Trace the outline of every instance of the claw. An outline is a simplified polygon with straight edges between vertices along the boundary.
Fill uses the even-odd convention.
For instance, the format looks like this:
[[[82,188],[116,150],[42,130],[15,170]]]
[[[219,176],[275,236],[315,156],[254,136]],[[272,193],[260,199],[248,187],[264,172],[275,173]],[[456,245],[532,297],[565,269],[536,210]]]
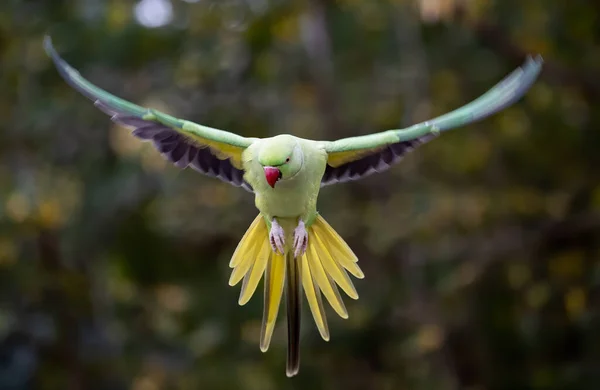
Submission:
[[[285,252],[285,234],[283,229],[274,218],[271,224],[270,237],[270,241],[272,249],[275,253],[279,252],[283,255]]]
[[[294,256],[297,258],[301,256],[305,253],[307,246],[308,238],[308,234],[304,222],[300,220],[298,225],[294,231],[294,242],[293,246],[294,250]]]

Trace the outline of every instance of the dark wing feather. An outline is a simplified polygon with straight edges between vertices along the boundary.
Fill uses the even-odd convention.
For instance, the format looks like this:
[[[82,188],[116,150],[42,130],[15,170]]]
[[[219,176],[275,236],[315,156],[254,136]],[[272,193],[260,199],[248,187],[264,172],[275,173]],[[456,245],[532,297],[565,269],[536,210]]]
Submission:
[[[394,164],[400,161],[408,153],[412,151],[419,146],[436,138],[440,134],[434,133],[430,133],[408,141],[404,141],[389,145],[372,154],[369,154],[362,158],[348,162],[337,167],[327,166],[321,182],[322,187],[327,185],[355,180],[362,178],[377,172],[382,172],[388,169]]]
[[[46,51],[53,61],[59,73],[68,84],[88,98],[94,101],[95,106],[110,116],[113,121],[133,129],[133,135],[144,140],[151,141],[157,150],[166,158],[180,168],[185,168],[189,166],[199,172],[222,180],[236,186],[240,186],[253,193],[252,187],[243,178],[244,173],[240,159],[243,150],[251,144],[252,140],[227,132],[198,125],[187,121],[183,121],[157,111],[144,108],[119,98],[95,86],[81,76],[78,71],[74,69],[60,57],[52,45],[51,39],[47,36],[44,43]]]
[[[138,117],[121,113],[97,99],[94,105],[111,116],[111,120],[117,123],[134,129],[132,134],[142,140],[152,141],[155,148],[168,160],[178,167],[183,169],[189,166],[199,172],[253,192],[252,186],[243,179],[244,171],[234,167],[228,159],[220,159],[215,156],[208,147],[198,147],[196,143],[170,127],[153,121],[147,121]]]

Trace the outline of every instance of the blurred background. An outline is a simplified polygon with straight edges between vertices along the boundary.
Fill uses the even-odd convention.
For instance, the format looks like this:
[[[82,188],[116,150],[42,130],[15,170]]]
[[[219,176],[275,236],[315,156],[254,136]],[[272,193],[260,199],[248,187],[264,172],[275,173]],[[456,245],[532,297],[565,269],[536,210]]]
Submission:
[[[590,0],[337,0],[284,1],[280,0],[7,0],[0,2],[0,362],[0,389],[133,389],[436,389],[597,389],[600,378],[600,38],[600,3]],[[524,61],[527,53],[542,54],[546,62],[542,75],[522,101],[483,122],[455,130],[418,149],[385,174],[322,189],[319,210],[355,251],[367,278],[355,282],[360,300],[345,299],[351,317],[343,321],[327,306],[332,338],[322,342],[305,303],[300,376],[285,378],[286,331],[283,310],[269,352],[262,354],[258,347],[262,302],[261,289],[244,308],[237,305],[239,286],[230,289],[228,262],[236,245],[256,214],[252,194],[194,172],[171,167],[150,145],[137,140],[64,83],[43,51],[43,34],[50,34],[60,54],[88,79],[118,96],[180,117],[247,136],[267,137],[282,133],[328,140],[402,127],[448,112],[478,97]]]

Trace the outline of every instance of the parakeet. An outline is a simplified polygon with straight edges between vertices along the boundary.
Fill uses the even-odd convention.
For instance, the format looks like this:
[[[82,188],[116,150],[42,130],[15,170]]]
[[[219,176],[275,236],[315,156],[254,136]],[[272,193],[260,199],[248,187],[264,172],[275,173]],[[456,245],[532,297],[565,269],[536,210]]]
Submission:
[[[239,305],[245,305],[253,295],[264,274],[264,307],[259,347],[264,353],[269,347],[284,290],[286,297],[288,335],[287,377],[298,374],[300,363],[299,337],[300,333],[301,296],[303,290],[321,337],[327,341],[330,335],[322,298],[322,293],[337,314],[348,319],[348,313],[338,290],[338,285],[350,298],[359,299],[348,273],[361,280],[364,276],[357,263],[358,259],[348,245],[317,211],[317,199],[321,187],[362,178],[376,172],[383,172],[402,159],[404,155],[419,146],[434,139],[442,132],[478,121],[499,111],[519,100],[531,87],[541,70],[543,61],[540,56],[527,58],[525,63],[480,97],[466,105],[434,119],[405,128],[331,141],[317,141],[283,134],[268,138],[248,138],[174,117],[153,109],[139,106],[114,96],[89,82],[59,56],[53,47],[50,38],[45,38],[45,49],[66,82],[91,100],[115,122],[130,128],[137,138],[151,141],[161,154],[180,168],[188,167],[253,192],[259,213],[241,239],[232,256],[229,266],[233,268],[229,282],[232,287],[242,281]]]

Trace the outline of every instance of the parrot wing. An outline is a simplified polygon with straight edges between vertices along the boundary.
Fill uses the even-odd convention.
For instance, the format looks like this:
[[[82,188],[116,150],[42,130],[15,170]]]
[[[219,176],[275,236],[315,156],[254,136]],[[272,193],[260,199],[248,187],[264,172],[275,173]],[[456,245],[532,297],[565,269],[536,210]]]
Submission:
[[[243,178],[244,172],[242,164],[242,152],[256,140],[256,138],[246,138],[229,132],[200,125],[189,121],[178,119],[156,110],[142,107],[119,98],[97,87],[82,77],[78,71],[73,68],[59,56],[52,44],[50,37],[46,37],[44,43],[45,50],[52,59],[58,71],[69,85],[93,101],[98,108],[110,116],[113,121],[120,124],[133,129],[133,135],[143,140],[151,140],[158,151],[170,161],[180,168],[189,166],[193,169],[209,176],[215,177],[236,186],[241,186],[252,193],[252,187]]]
[[[540,56],[533,58],[529,56],[523,66],[519,67],[484,94],[475,100],[451,112],[428,121],[420,123],[404,129],[389,130],[384,132],[369,135],[347,138],[329,142],[323,142],[324,147],[328,154],[327,166],[321,182],[321,186],[359,179],[375,172],[381,172],[398,162],[409,152],[419,146],[436,138],[440,132],[469,124],[483,119],[511,105],[521,98],[529,89],[540,73],[543,61]]]

